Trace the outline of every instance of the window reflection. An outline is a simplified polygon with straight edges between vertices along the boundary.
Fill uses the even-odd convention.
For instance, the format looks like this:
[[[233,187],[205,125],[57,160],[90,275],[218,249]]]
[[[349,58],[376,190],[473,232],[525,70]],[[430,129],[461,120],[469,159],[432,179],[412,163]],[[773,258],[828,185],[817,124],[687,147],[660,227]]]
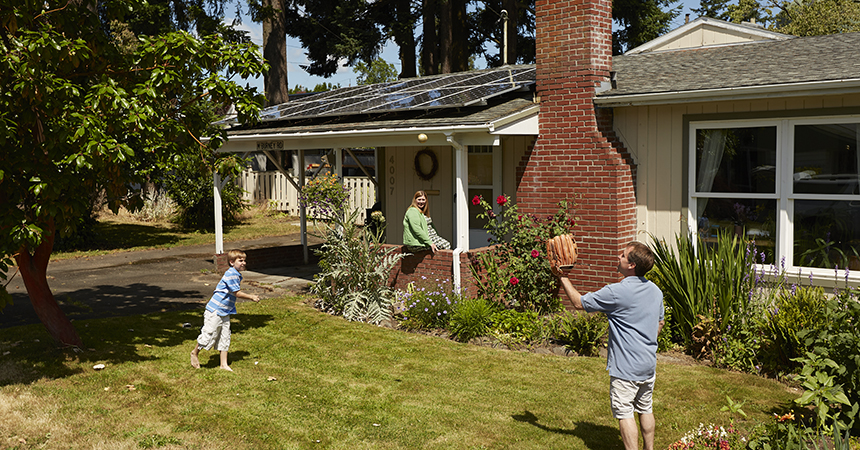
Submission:
[[[860,185],[858,185],[858,176],[860,165],[860,153],[858,153],[858,133],[860,129],[857,124],[826,124],[824,125],[799,125],[795,127],[795,138],[793,184],[795,193],[826,194],[860,194]]]
[[[794,265],[823,268],[848,268],[852,270],[860,270],[860,203],[847,201],[805,200],[796,200],[794,219]]]

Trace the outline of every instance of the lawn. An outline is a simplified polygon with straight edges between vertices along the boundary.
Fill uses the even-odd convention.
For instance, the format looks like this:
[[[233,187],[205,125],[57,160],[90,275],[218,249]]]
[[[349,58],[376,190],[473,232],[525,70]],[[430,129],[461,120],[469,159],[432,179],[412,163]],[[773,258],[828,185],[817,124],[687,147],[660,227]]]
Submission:
[[[610,417],[605,359],[543,355],[461,344],[441,338],[355,323],[318,312],[298,296],[241,304],[234,320],[230,360],[235,373],[218,370],[216,352],[201,352],[201,370],[192,369],[188,359],[203,315],[198,310],[74,322],[87,348],[79,352],[55,347],[41,325],[0,329],[0,448],[25,449],[45,448],[346,449],[605,449],[622,448],[616,421]],[[664,448],[701,423],[729,424],[731,413],[719,411],[728,397],[743,402],[748,420],[735,417],[741,428],[784,411],[797,394],[778,383],[755,376],[718,370],[703,366],[659,363],[655,403],[658,448]],[[104,370],[93,370],[95,364],[105,364]]]
[[[212,245],[216,239],[213,231],[183,229],[166,219],[147,221],[139,220],[123,209],[117,215],[107,210],[99,214],[97,223],[94,228],[94,239],[83,250],[71,251],[55,251],[52,255],[52,259],[63,259],[104,254],[115,252],[197,245]],[[275,212],[268,211],[265,207],[255,206],[247,210],[241,215],[239,223],[224,227],[224,242],[252,239],[268,236],[281,236],[300,232],[299,219]]]

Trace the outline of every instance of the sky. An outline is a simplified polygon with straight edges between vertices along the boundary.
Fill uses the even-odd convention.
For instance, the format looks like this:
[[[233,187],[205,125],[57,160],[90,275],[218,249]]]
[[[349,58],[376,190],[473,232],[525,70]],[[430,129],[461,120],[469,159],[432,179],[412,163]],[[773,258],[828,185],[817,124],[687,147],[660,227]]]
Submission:
[[[310,75],[299,66],[308,63],[300,42],[296,39],[288,36],[287,41],[288,79],[290,87],[300,85],[311,89],[319,83],[330,83],[344,87],[355,85],[357,75],[353,72],[351,67],[340,67],[337,73],[328,78]],[[241,25],[236,28],[248,31],[252,41],[262,47],[262,24],[251,21],[249,17],[243,16]],[[692,21],[698,16],[690,10],[699,7],[699,0],[681,0],[682,11],[673,22],[671,28],[674,29],[684,24],[685,15],[689,13]],[[394,64],[398,72],[400,72],[400,65],[397,46],[391,42],[383,48],[381,56],[387,63]],[[261,77],[243,81],[263,92],[263,81]],[[485,62],[479,59],[476,63],[478,69],[485,68]]]

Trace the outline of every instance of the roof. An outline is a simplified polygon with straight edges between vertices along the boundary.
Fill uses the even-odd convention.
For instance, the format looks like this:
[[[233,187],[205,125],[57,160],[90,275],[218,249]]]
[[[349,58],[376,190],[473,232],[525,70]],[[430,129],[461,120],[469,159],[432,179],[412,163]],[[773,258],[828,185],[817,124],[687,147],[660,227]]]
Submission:
[[[409,79],[361,87],[362,96],[355,88],[341,88],[271,107],[262,113],[263,121],[252,125],[235,125],[227,130],[229,140],[219,151],[248,151],[258,141],[279,141],[279,148],[298,149],[377,146],[450,145],[450,137],[465,145],[498,145],[499,135],[537,135],[537,117],[540,106],[534,101],[535,65],[515,65],[497,68]],[[323,109],[312,114],[295,105],[305,105]],[[376,98],[377,102],[369,108],[363,105],[368,98]],[[353,104],[325,100],[350,98]],[[422,132],[427,135],[427,140],[419,141],[415,137]],[[446,99],[441,103],[425,100],[429,97]],[[415,86],[424,86],[424,92],[416,91]],[[398,90],[398,86],[408,86],[408,91]]]
[[[860,92],[860,32],[770,41],[755,41],[741,44],[683,49],[615,56],[613,60],[613,88],[598,95],[596,102],[602,105],[653,104],[724,99],[728,97],[761,97],[807,95],[812,92],[823,93]]]

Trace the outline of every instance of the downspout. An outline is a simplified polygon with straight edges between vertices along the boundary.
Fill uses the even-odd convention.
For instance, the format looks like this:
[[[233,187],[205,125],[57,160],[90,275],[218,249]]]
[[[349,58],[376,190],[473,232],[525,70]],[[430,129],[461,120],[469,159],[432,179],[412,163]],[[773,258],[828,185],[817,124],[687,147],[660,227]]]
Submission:
[[[468,157],[467,148],[455,140],[452,132],[445,133],[447,142],[455,149],[454,165],[455,185],[454,187],[455,246],[453,253],[452,267],[454,288],[457,293],[461,293],[460,253],[469,250],[468,226],[467,184],[468,176]]]

